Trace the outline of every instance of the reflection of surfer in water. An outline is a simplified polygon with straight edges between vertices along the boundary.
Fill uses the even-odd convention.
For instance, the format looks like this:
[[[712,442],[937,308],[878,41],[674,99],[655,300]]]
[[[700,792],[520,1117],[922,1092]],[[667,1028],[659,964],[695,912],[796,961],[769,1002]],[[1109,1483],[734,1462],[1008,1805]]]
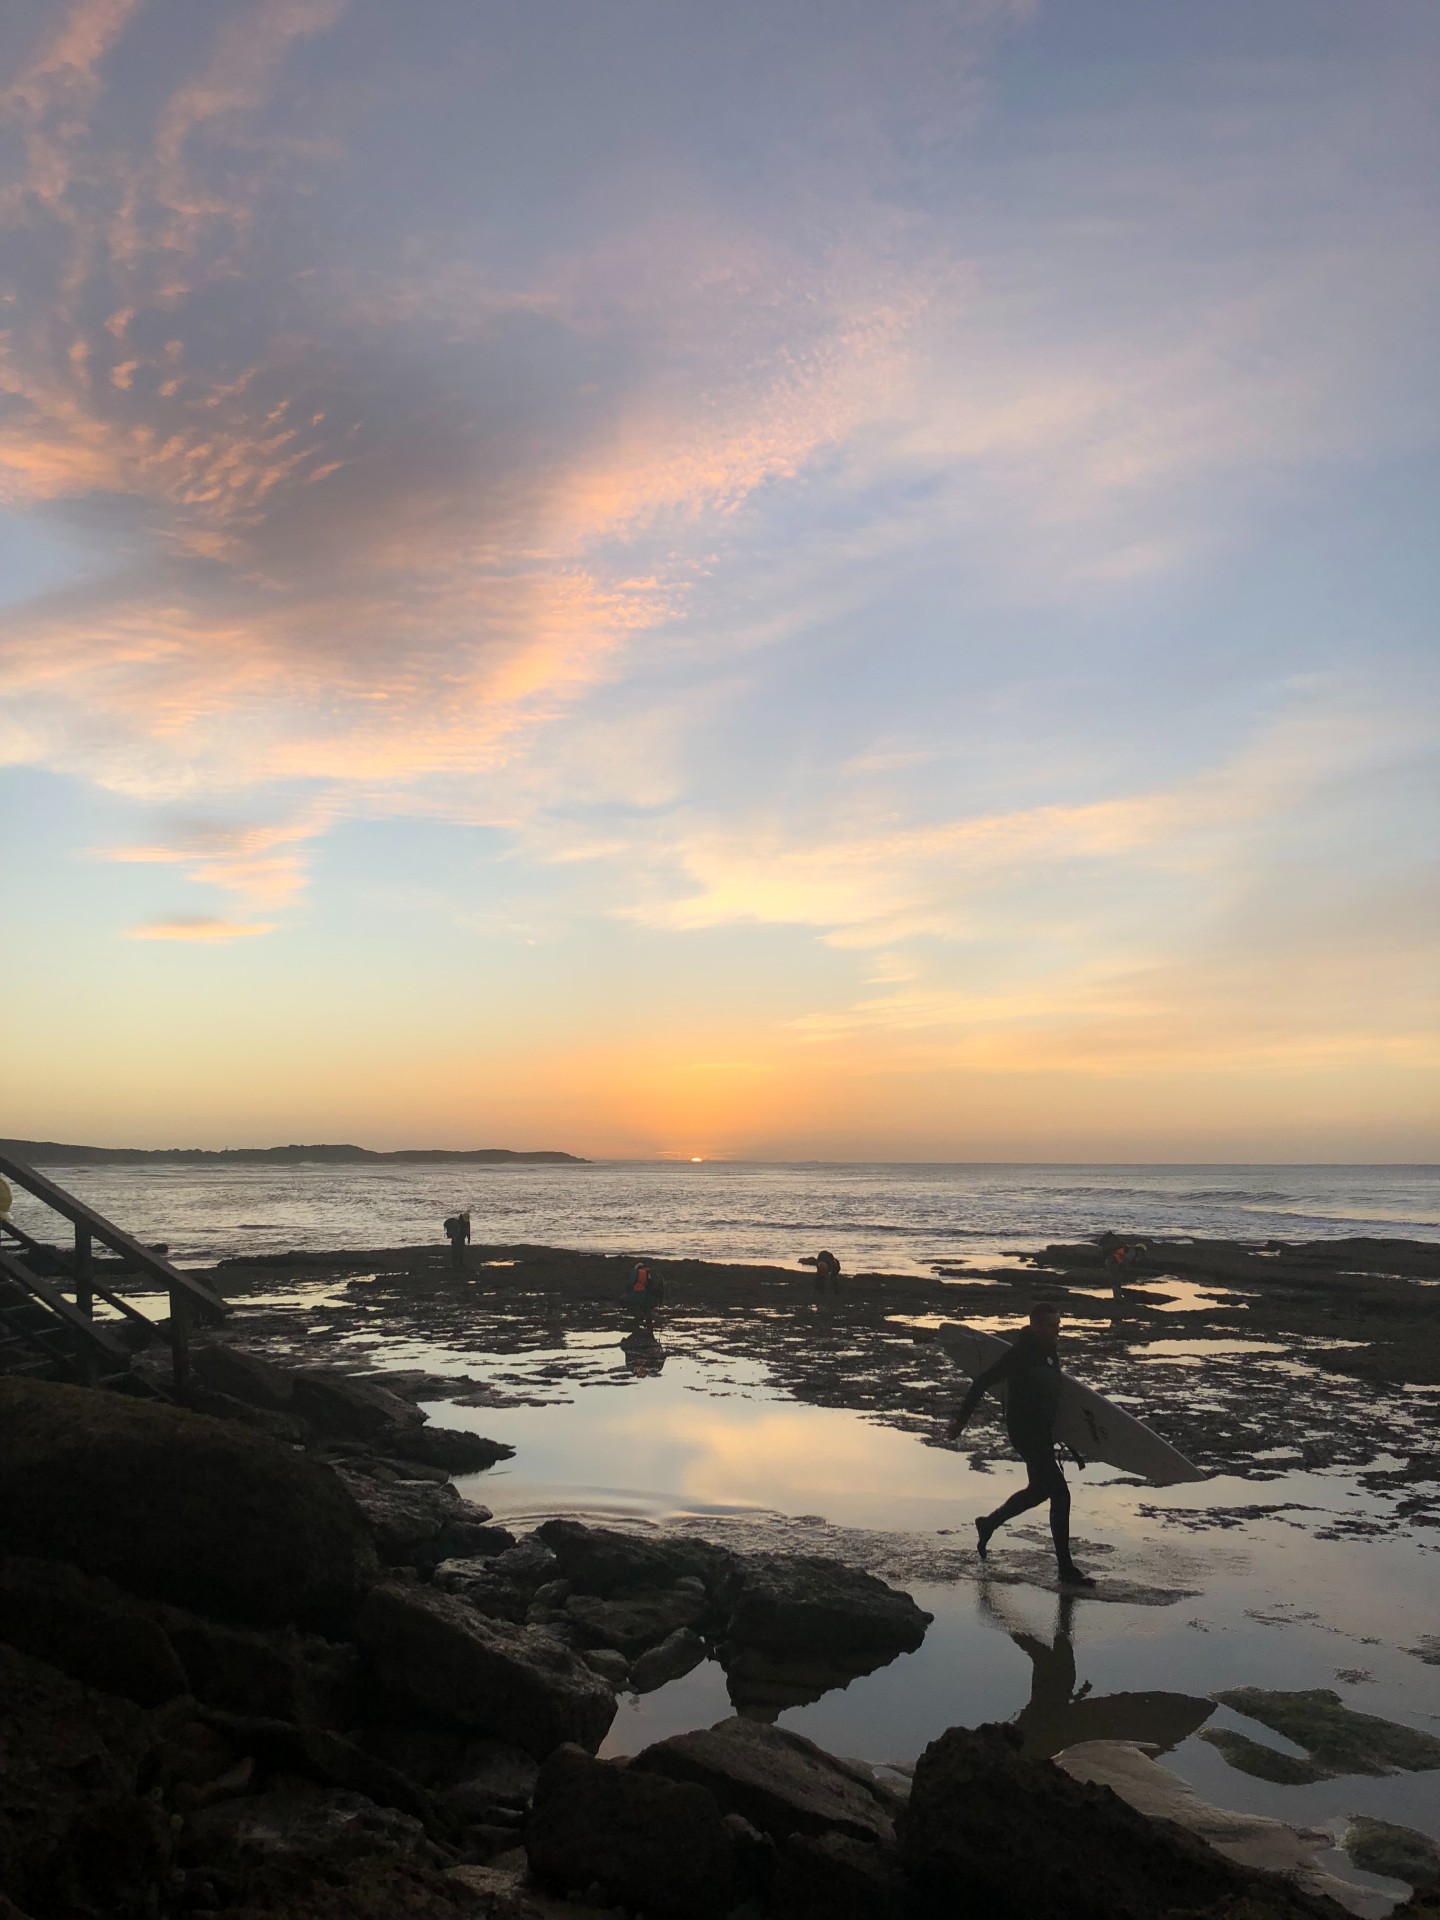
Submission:
[[[1079,1743],[1097,1740],[1138,1742],[1158,1753],[1168,1752],[1198,1729],[1214,1710],[1214,1702],[1184,1694],[1157,1690],[1094,1695],[1089,1681],[1076,1686],[1076,1662],[1072,1635],[1076,1595],[1064,1591],[1059,1595],[1054,1631],[1050,1642],[1011,1619],[988,1582],[979,1589],[980,1611],[1002,1629],[1031,1662],[1030,1696],[1011,1722],[1022,1732],[1027,1752],[1049,1758]]]
[[[1074,1603],[1073,1594],[1060,1595],[1055,1630],[1050,1643],[1011,1623],[986,1586],[981,1588],[980,1608],[993,1617],[1031,1662],[1031,1688],[1029,1701],[1012,1722],[1023,1732],[1028,1750],[1049,1756],[1071,1742],[1063,1732],[1067,1710],[1091,1693],[1090,1681],[1077,1688],[1075,1655],[1071,1637]]]
[[[1067,1585],[1094,1586],[1094,1579],[1077,1568],[1070,1553],[1070,1493],[1055,1450],[1054,1425],[1061,1385],[1058,1349],[1060,1314],[1057,1306],[1041,1303],[1032,1308],[1027,1328],[994,1364],[976,1376],[949,1426],[948,1438],[959,1436],[986,1390],[1005,1385],[1005,1421],[1008,1435],[1027,1468],[1027,1484],[994,1512],[976,1519],[977,1547],[983,1561],[994,1532],[1007,1521],[1047,1501],[1060,1581]]]

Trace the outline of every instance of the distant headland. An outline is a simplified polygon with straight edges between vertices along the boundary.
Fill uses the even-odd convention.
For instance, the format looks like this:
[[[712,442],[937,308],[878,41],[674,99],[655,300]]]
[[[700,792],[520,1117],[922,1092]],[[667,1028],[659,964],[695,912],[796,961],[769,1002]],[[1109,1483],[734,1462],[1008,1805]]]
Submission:
[[[477,1164],[590,1164],[583,1157],[559,1151],[522,1151],[500,1148],[464,1150],[432,1149],[377,1151],[350,1144],[291,1145],[270,1147],[137,1149],[65,1144],[56,1142],[0,1139],[0,1151],[33,1165],[68,1165],[177,1163],[190,1164],[328,1164],[332,1165],[435,1162]]]

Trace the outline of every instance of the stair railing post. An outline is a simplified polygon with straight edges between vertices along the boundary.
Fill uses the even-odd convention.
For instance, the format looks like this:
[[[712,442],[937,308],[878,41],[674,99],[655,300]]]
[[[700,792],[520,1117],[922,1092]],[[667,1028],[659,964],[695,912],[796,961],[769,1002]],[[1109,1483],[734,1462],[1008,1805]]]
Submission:
[[[77,1223],[74,1229],[74,1262],[77,1308],[88,1317],[93,1317],[94,1303],[93,1285],[93,1258],[92,1237],[89,1228]]]
[[[174,1385],[177,1396],[182,1399],[188,1394],[190,1383],[188,1301],[176,1288],[169,1293],[170,1319],[170,1335]]]

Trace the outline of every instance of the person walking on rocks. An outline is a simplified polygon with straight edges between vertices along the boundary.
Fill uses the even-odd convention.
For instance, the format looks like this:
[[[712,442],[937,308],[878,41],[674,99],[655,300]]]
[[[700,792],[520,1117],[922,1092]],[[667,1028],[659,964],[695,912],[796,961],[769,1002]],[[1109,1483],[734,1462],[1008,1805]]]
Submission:
[[[664,1304],[664,1283],[649,1261],[643,1260],[637,1263],[625,1291],[625,1299],[635,1316],[634,1333],[652,1336],[654,1331],[654,1314],[657,1306]]]
[[[985,1560],[991,1538],[1004,1523],[1047,1501],[1060,1581],[1064,1585],[1088,1587],[1096,1583],[1075,1565],[1070,1547],[1070,1492],[1056,1452],[1053,1432],[1061,1381],[1058,1353],[1060,1309],[1051,1303],[1039,1303],[1031,1311],[1027,1327],[996,1363],[976,1376],[948,1428],[951,1441],[959,1436],[986,1391],[1004,1385],[1006,1432],[1027,1468],[1027,1484],[992,1513],[980,1516],[975,1522],[979,1557]]]
[[[471,1239],[471,1217],[468,1210],[456,1214],[446,1219],[443,1224],[445,1232],[450,1242],[452,1269],[463,1270],[465,1266],[465,1249]]]

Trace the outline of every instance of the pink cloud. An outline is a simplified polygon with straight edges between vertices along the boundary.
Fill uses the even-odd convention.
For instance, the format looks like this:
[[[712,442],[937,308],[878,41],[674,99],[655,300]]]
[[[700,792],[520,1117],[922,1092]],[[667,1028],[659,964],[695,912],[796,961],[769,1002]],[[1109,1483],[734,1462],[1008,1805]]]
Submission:
[[[239,938],[261,936],[274,931],[274,923],[243,923],[210,916],[193,915],[149,922],[126,930],[125,938],[138,940],[222,943]]]

